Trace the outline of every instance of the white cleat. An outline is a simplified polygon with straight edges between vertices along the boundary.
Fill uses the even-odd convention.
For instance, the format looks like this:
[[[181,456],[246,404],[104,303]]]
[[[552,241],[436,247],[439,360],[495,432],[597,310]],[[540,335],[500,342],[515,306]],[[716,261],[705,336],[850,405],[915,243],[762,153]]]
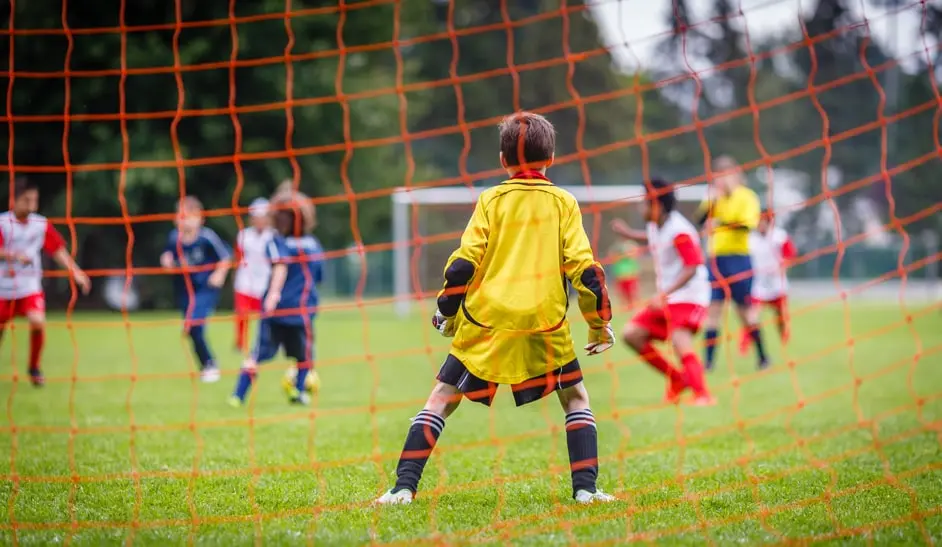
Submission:
[[[205,383],[214,383],[219,381],[221,377],[220,371],[218,367],[213,366],[211,367],[207,367],[202,370],[200,374],[201,381]]]
[[[374,505],[390,505],[409,504],[413,501],[414,495],[409,489],[402,489],[395,492],[391,491],[384,493],[381,497],[374,501]]]
[[[594,493],[583,490],[578,490],[575,495],[574,498],[576,502],[581,504],[604,503],[615,501],[615,497],[598,490]]]

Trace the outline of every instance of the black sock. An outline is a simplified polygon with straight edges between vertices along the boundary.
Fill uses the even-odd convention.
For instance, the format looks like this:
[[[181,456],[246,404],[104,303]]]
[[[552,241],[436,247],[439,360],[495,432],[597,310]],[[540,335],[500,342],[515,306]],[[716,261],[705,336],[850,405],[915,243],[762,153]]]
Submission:
[[[408,489],[414,494],[417,490],[424,468],[433,449],[445,425],[445,418],[427,410],[422,410],[416,415],[410,428],[396,469],[397,479],[392,492]]]
[[[762,340],[760,328],[754,325],[749,327],[750,331],[750,335],[754,343],[759,361],[759,365],[767,363],[767,358]]]
[[[568,448],[573,488],[573,497],[578,490],[585,490],[592,493],[596,492],[596,484],[598,473],[598,452],[596,422],[590,409],[572,411],[566,415],[567,444]]]

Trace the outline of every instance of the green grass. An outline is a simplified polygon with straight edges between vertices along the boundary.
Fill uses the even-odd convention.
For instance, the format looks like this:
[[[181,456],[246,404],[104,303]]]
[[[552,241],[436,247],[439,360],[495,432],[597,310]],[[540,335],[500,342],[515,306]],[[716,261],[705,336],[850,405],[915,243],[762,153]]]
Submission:
[[[251,408],[235,410],[225,405],[238,368],[229,321],[211,324],[211,338],[226,375],[218,385],[199,385],[175,315],[136,315],[128,329],[118,314],[78,315],[70,332],[61,316],[51,318],[45,361],[49,385],[37,391],[23,381],[26,340],[22,327],[4,340],[0,394],[6,402],[0,438],[0,543],[106,545],[127,542],[149,545],[207,544],[352,545],[371,542],[407,545],[453,543],[547,545],[621,544],[628,540],[653,540],[673,545],[785,542],[810,538],[852,544],[919,544],[942,539],[942,400],[940,309],[856,304],[813,309],[796,306],[793,342],[784,349],[768,334],[777,362],[773,370],[760,374],[727,343],[710,383],[721,404],[705,409],[661,405],[662,381],[621,347],[583,363],[599,426],[601,465],[600,486],[621,498],[615,504],[584,508],[571,504],[562,414],[553,398],[518,410],[504,391],[492,409],[466,402],[449,422],[425,475],[419,499],[412,506],[374,509],[368,503],[388,487],[410,417],[420,408],[448,346],[419,314],[403,322],[383,306],[325,311],[316,324],[322,389],[311,410],[287,406],[278,387],[284,363],[262,371]],[[584,325],[573,320],[576,340],[584,338]]]

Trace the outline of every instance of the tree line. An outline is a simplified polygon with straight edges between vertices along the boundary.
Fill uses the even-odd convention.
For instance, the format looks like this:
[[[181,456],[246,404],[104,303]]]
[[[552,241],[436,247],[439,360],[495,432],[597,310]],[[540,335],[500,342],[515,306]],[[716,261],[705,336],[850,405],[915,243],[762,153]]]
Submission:
[[[473,3],[409,1],[337,5],[335,1],[295,0],[288,18],[282,1],[224,3],[184,0],[176,5],[158,0],[78,2],[39,0],[4,10],[5,28],[18,31],[0,41],[5,112],[4,148],[11,151],[6,168],[35,179],[40,185],[46,215],[73,218],[79,258],[89,268],[125,268],[129,236],[134,238],[130,256],[135,266],[155,264],[181,191],[198,196],[209,210],[242,207],[288,178],[318,200],[318,235],[329,250],[390,241],[389,188],[435,182],[482,185],[497,179],[494,141],[498,117],[519,108],[544,110],[559,130],[557,179],[567,183],[618,184],[638,182],[646,170],[681,179],[702,175],[704,154],[696,121],[713,120],[701,130],[713,156],[730,152],[744,162],[776,158],[775,164],[819,175],[826,158],[852,181],[881,178],[860,187],[901,218],[942,200],[942,186],[930,183],[937,170],[938,112],[933,64],[939,52],[909,60],[906,71],[872,39],[861,21],[854,20],[845,0],[819,0],[802,25],[787,25],[780,33],[747,39],[732,1],[715,0],[710,8],[714,23],[693,25],[684,0],[664,10],[675,32],[658,47],[658,58],[644,73],[626,74],[618,71],[584,2],[481,0]],[[938,40],[942,31],[940,9],[926,4],[919,29],[900,29]],[[240,225],[231,214],[210,217],[208,223],[230,241]],[[682,50],[719,69],[684,77]],[[939,228],[937,219],[929,215],[905,229]],[[904,5],[896,0],[872,0],[889,6]],[[84,222],[89,217],[117,219],[109,222]],[[837,196],[842,207],[851,192]]]

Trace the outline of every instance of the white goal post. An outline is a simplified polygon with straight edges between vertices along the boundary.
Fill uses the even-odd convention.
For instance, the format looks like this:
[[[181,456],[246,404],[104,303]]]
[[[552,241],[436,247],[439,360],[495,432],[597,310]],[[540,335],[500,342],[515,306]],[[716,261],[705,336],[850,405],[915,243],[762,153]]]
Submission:
[[[415,298],[410,286],[411,273],[410,269],[413,237],[410,233],[412,209],[414,205],[473,205],[481,194],[488,187],[463,187],[409,188],[401,187],[396,189],[392,195],[392,208],[394,271],[394,284],[395,310],[397,315],[404,316],[410,312],[412,302]],[[639,201],[644,194],[644,185],[633,185],[589,186],[559,186],[574,196],[580,204],[623,202]],[[681,186],[676,191],[677,200],[681,202],[700,202],[706,195],[706,185]]]

